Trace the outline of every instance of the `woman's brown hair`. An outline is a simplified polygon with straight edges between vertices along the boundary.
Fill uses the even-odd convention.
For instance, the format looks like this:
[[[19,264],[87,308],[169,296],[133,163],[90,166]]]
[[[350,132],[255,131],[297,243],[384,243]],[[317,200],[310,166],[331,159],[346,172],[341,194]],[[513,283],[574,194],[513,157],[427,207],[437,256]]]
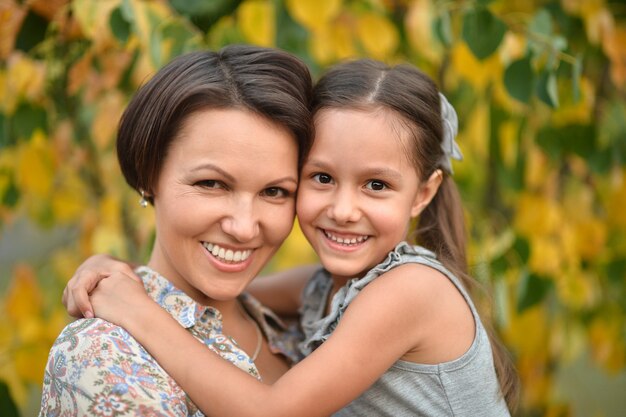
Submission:
[[[139,191],[145,191],[147,196],[152,196],[163,163],[171,143],[176,137],[184,121],[195,112],[212,108],[218,109],[235,108],[253,112],[287,129],[298,143],[300,163],[309,149],[312,136],[312,123],[310,109],[312,82],[309,70],[303,62],[294,56],[278,49],[244,45],[230,45],[218,51],[201,51],[189,53],[176,58],[157,72],[132,98],[121,118],[117,140],[117,154],[124,177],[130,186]]]
[[[466,240],[463,210],[457,187],[442,163],[445,157],[441,145],[443,138],[443,126],[440,108],[441,104],[439,92],[432,79],[411,65],[403,64],[391,67],[375,60],[363,59],[337,65],[327,72],[314,87],[313,114],[327,108],[341,108],[391,111],[401,125],[403,133],[408,133],[412,146],[406,153],[416,169],[421,181],[426,181],[438,168],[442,172],[443,180],[435,196],[419,217],[416,229],[412,233],[414,240],[421,245],[435,252],[439,260],[462,281],[463,285],[472,293],[476,290],[477,283],[467,274]],[[495,366],[502,394],[511,410],[516,409],[519,386],[517,375],[508,353],[486,325],[491,342]]]

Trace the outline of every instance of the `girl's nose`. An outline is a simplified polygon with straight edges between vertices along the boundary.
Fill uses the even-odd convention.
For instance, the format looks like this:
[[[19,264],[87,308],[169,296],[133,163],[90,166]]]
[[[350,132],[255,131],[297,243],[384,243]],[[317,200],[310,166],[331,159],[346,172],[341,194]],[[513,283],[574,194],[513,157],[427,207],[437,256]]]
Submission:
[[[223,218],[221,223],[222,229],[224,232],[232,237],[238,242],[244,243],[252,240],[258,236],[260,231],[259,219],[257,217],[251,200],[242,198],[237,200],[231,209],[233,211]]]
[[[361,212],[359,208],[357,199],[350,193],[339,191],[335,195],[328,208],[328,217],[335,221],[338,224],[344,224],[358,221],[361,216]]]

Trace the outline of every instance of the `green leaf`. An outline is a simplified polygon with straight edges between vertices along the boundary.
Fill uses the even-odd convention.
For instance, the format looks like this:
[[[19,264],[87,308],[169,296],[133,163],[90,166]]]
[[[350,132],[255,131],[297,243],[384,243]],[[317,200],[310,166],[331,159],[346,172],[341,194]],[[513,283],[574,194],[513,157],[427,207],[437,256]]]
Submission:
[[[536,92],[541,101],[547,104],[553,108],[559,107],[558,93],[556,75],[553,71],[548,71],[546,70],[541,73],[538,80],[536,88]]]
[[[463,20],[463,28],[462,32],[463,38],[474,55],[481,60],[486,58],[495,52],[500,44],[503,38],[507,28],[504,22],[495,16],[486,8],[479,7],[466,13]]]
[[[0,113],[0,150],[13,144],[9,135],[8,128],[8,124],[5,116],[4,113]]]
[[[518,236],[513,246],[513,250],[516,252],[519,257],[522,264],[524,264],[528,262],[530,255],[530,245],[527,240]]]
[[[175,57],[181,54],[195,50],[201,49],[201,36],[196,27],[181,19],[169,21],[162,30],[163,37],[172,41],[170,53],[170,57]]]
[[[521,313],[525,310],[543,301],[553,286],[552,280],[534,274],[530,274],[524,270],[521,277],[519,287],[517,292],[518,296],[517,301],[517,311]]]
[[[549,11],[545,9],[540,9],[535,15],[531,21],[528,26],[528,30],[533,33],[543,36],[548,37],[552,34],[553,30],[552,21]]]
[[[3,206],[10,207],[15,207],[18,201],[20,196],[20,192],[13,181],[10,181],[8,187],[5,191],[4,195],[1,196],[1,201]]]
[[[200,1],[178,0],[170,0],[169,5],[182,15],[188,17],[191,22],[203,32],[207,32],[221,17],[233,14],[238,7],[242,2],[242,0],[222,0]]]
[[[534,74],[532,70],[530,57],[527,56],[511,63],[506,69],[504,75],[504,84],[509,94],[516,99],[524,103],[528,103],[532,93],[534,81]]]
[[[12,120],[12,130],[17,139],[30,139],[35,130],[40,129],[43,131],[47,131],[47,123],[46,112],[44,108],[32,106],[27,103],[21,103],[16,110]]]
[[[576,154],[586,159],[593,155],[597,152],[597,140],[594,126],[590,125],[575,124],[571,124],[563,127],[545,127],[537,132],[536,142],[546,153],[551,158],[559,163],[563,156],[567,154]]]
[[[124,43],[128,40],[131,30],[131,26],[129,22],[124,18],[124,13],[122,10],[121,6],[113,10],[109,20],[109,24],[114,35],[120,42]]]
[[[576,57],[575,62],[572,66],[572,95],[574,102],[578,102],[580,99],[580,82],[582,75],[582,58],[580,55]]]
[[[162,53],[163,51],[163,38],[160,26],[161,22],[160,17],[155,14],[150,10],[148,10],[148,21],[150,26],[149,55],[153,64],[156,68],[160,68],[164,64],[163,60],[164,58]]]
[[[433,23],[433,32],[440,42],[447,47],[451,46],[453,42],[453,37],[450,16],[448,10],[443,10],[436,18]]]
[[[7,385],[4,381],[0,381],[0,415],[7,417],[19,417],[19,413],[17,407],[15,403],[11,397],[10,392]]]
[[[29,51],[44,39],[49,23],[46,19],[35,13],[31,10],[29,10],[16,37],[15,48],[22,51],[27,52]]]
[[[609,280],[617,284],[622,283],[624,278],[626,275],[626,258],[618,258],[611,261],[606,267],[607,273]]]

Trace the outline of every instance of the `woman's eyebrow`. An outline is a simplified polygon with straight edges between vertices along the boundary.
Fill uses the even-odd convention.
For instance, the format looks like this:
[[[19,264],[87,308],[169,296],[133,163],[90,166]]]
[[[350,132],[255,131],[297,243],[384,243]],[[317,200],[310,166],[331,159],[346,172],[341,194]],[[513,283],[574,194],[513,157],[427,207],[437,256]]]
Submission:
[[[221,168],[216,165],[209,163],[204,163],[199,165],[192,168],[190,172],[195,172],[203,170],[211,170],[217,172],[223,176],[228,180],[234,183],[235,179],[235,178]]]

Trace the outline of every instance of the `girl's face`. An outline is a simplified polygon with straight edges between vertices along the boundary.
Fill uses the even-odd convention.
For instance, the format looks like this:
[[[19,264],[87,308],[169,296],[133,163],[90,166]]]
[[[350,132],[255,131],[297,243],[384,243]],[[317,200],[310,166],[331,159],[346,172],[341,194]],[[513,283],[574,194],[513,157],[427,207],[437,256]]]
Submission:
[[[400,123],[387,111],[365,111],[345,109],[327,109],[319,111],[315,118],[316,134],[315,141],[302,170],[297,203],[297,214],[303,232],[317,253],[323,265],[337,280],[359,277],[383,260],[398,243],[406,238],[411,218],[417,216],[429,199],[420,184],[414,167],[409,161],[407,153],[410,148],[406,135]]]
[[[238,296],[268,261],[289,234],[293,224],[297,183],[297,145],[292,135],[279,125],[250,112],[232,109],[220,110],[212,109],[196,113],[188,118],[177,137],[172,143],[161,171],[154,196],[157,236],[149,265],[167,278],[175,285],[201,304],[213,304],[217,300],[230,300]]]

